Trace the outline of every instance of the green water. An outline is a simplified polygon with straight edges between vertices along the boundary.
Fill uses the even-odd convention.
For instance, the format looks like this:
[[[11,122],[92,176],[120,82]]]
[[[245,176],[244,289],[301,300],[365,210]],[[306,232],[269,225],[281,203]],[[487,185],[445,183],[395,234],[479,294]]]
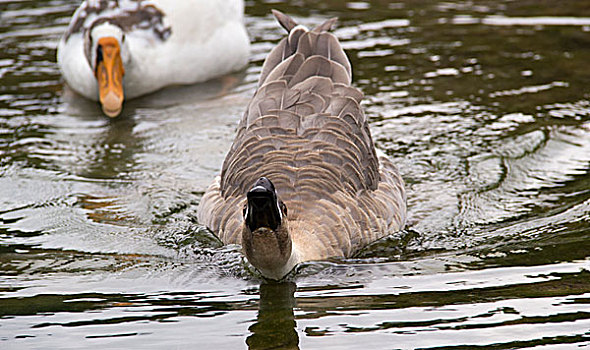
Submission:
[[[250,65],[236,77],[241,81],[230,94],[219,97],[220,82],[165,90],[127,103],[120,119],[108,121],[95,103],[83,100],[65,88],[55,62],[56,45],[78,3],[64,0],[40,1],[0,1],[0,349],[252,348],[351,349],[559,349],[590,348],[590,4],[586,1],[376,1],[369,2],[321,1],[247,1],[246,20],[253,47]],[[222,247],[195,219],[200,196],[220,168],[239,118],[254,90],[264,57],[283,34],[270,15],[270,8],[279,8],[310,27],[336,15],[341,19],[336,32],[351,59],[355,84],[366,93],[365,108],[378,147],[397,161],[408,188],[409,223],[407,229],[367,248],[354,259],[304,264],[286,284],[264,283],[242,258],[238,247]]]

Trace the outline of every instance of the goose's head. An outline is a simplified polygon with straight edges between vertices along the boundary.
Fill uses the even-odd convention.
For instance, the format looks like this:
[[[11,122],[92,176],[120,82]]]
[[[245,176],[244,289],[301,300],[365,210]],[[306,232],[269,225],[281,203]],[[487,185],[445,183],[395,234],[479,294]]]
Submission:
[[[87,44],[87,56],[97,81],[99,99],[103,112],[110,117],[115,117],[119,115],[122,109],[124,99],[123,78],[125,71],[125,65],[129,60],[127,47],[124,33],[120,27],[119,27],[106,22],[96,26],[89,32],[89,36]]]
[[[244,220],[242,232],[242,243],[245,254],[250,263],[260,271],[264,277],[279,280],[290,272],[296,264],[294,259],[287,215],[287,207],[279,198],[272,182],[265,177],[261,177],[247,193],[247,202],[244,208]]]

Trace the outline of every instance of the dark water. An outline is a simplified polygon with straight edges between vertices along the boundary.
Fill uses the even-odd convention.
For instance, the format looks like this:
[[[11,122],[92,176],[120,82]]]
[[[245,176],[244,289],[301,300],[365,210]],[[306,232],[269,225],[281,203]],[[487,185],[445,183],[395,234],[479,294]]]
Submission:
[[[247,24],[253,43],[252,60],[232,94],[219,97],[220,82],[167,90],[126,104],[122,117],[112,121],[102,116],[99,107],[72,94],[64,86],[55,63],[56,44],[78,2],[62,0],[42,1],[0,1],[0,349],[140,348],[145,349],[205,348],[402,349],[567,349],[590,348],[590,6],[587,1],[377,1],[368,2],[322,1],[248,1]],[[305,264],[288,284],[264,284],[242,259],[238,247],[222,247],[195,219],[197,205],[205,188],[219,170],[239,117],[253,91],[265,55],[283,34],[269,15],[270,8],[279,8],[311,26],[335,15],[342,19],[336,32],[351,58],[355,82],[367,95],[365,106],[377,145],[396,160],[407,183],[410,221],[407,230],[372,245],[355,259]]]

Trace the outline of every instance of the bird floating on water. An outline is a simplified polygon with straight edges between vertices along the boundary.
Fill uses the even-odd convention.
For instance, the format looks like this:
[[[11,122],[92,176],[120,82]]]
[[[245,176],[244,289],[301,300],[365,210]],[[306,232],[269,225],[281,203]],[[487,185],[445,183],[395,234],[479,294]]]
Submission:
[[[331,19],[310,30],[278,11],[272,12],[288,33],[270,53],[264,62],[257,89],[240,122],[235,139],[224,161],[221,173],[207,189],[198,207],[198,220],[214,232],[226,244],[241,244],[246,258],[265,278],[280,279],[287,275],[298,263],[335,257],[350,257],[367,244],[403,228],[406,218],[406,198],[403,181],[394,163],[384,154],[378,154],[373,143],[367,119],[359,105],[364,95],[351,84],[351,65],[336,36],[329,32],[335,21]]]
[[[243,22],[244,0],[85,0],[76,11],[58,46],[57,60],[63,76],[72,89],[86,98],[100,101],[104,113],[110,117],[115,117],[121,112],[124,99],[129,99],[153,92],[169,85],[199,83],[238,70],[246,64],[249,56],[249,40]]]

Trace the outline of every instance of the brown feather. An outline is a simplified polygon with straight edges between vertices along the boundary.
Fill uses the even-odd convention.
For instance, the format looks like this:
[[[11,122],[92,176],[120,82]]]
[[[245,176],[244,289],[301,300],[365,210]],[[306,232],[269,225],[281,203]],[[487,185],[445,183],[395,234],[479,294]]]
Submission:
[[[360,105],[363,93],[351,85],[351,70],[349,61],[336,37],[329,32],[336,19],[329,20],[309,31],[282,13],[272,11],[279,22],[289,33],[269,54],[263,66],[258,89],[249,104],[239,126],[235,140],[223,164],[221,175],[209,188],[201,201],[198,215],[199,221],[218,234],[224,243],[242,243],[242,211],[247,192],[260,177],[265,176],[273,182],[279,197],[288,207],[288,225],[294,249],[299,253],[299,261],[322,259],[334,256],[350,256],[367,244],[403,227],[406,214],[406,202],[403,182],[395,165],[387,157],[377,157],[367,120]]]

